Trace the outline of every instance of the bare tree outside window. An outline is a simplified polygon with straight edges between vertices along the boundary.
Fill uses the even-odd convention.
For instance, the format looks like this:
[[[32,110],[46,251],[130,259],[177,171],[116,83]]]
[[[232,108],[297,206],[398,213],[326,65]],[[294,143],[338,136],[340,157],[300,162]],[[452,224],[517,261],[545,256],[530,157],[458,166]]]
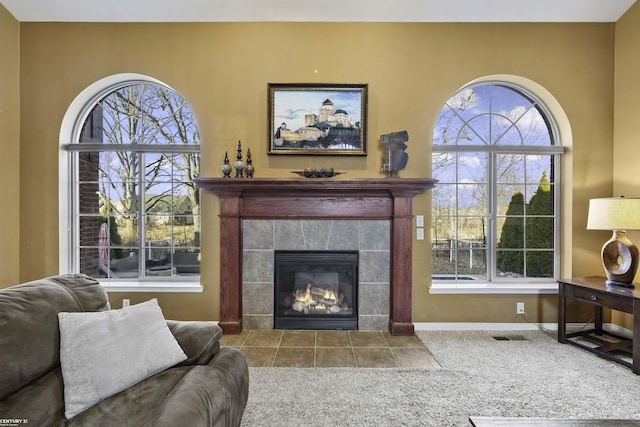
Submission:
[[[434,280],[472,280],[490,282],[505,280],[548,280],[556,277],[557,265],[555,254],[558,246],[556,227],[558,215],[556,197],[559,176],[557,169],[561,147],[557,147],[553,122],[542,104],[524,91],[511,85],[499,83],[483,83],[464,88],[452,96],[441,111],[434,129],[432,159],[432,174],[439,182],[433,191],[432,226],[432,269]]]
[[[125,279],[149,277],[155,278],[199,275],[200,227],[200,202],[195,180],[200,174],[199,133],[193,113],[184,99],[174,91],[162,85],[150,83],[133,83],[120,86],[96,101],[83,125],[79,143],[69,145],[70,150],[78,154],[76,190],[78,197],[78,240],[80,271],[98,277]]]

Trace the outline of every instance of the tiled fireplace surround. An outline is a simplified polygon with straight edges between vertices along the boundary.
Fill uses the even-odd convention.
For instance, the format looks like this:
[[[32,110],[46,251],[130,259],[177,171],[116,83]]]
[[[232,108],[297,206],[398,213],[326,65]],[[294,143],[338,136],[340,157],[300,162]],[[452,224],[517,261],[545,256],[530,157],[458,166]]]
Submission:
[[[244,220],[242,224],[243,246],[242,322],[245,329],[273,329],[274,303],[274,250],[355,250],[359,251],[358,314],[358,330],[381,331],[389,329],[389,270],[390,226],[388,220]]]
[[[270,328],[273,321],[273,250],[293,247],[308,249],[338,247],[343,245],[358,248],[360,256],[360,290],[365,295],[359,297],[360,306],[359,329],[378,330],[388,328],[392,335],[413,335],[411,287],[412,239],[412,199],[418,194],[433,187],[437,181],[429,178],[347,179],[268,179],[198,178],[198,187],[218,195],[220,212],[220,324],[225,334],[238,334],[245,328]]]

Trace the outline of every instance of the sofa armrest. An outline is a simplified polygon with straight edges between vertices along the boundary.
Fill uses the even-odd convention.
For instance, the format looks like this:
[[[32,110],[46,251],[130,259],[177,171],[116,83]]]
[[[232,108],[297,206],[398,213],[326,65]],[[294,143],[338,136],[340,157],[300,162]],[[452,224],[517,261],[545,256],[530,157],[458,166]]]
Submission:
[[[170,330],[186,354],[188,359],[177,366],[198,365],[208,364],[220,348],[220,339],[223,335],[223,331],[216,323],[208,321],[183,321],[167,320],[167,324]]]

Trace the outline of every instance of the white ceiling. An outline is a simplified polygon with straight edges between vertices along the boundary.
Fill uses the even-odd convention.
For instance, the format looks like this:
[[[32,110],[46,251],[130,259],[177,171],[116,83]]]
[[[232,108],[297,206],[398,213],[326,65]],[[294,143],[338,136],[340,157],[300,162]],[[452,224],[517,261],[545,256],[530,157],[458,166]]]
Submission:
[[[259,21],[349,22],[616,22],[637,0],[0,0],[1,4],[20,22],[186,22]]]

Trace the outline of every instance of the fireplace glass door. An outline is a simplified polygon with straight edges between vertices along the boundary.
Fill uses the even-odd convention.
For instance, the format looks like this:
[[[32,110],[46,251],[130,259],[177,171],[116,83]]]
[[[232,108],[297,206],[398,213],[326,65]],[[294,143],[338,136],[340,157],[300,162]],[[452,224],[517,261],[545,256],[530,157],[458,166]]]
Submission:
[[[274,308],[274,329],[357,329],[358,251],[275,251],[274,281],[275,285]]]

